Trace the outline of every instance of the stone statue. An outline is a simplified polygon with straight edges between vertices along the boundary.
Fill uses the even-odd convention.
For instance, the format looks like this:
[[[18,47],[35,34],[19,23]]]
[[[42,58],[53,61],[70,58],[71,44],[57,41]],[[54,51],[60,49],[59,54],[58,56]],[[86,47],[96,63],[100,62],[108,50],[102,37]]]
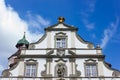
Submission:
[[[65,71],[65,70],[64,66],[59,65],[58,68],[57,73],[59,78],[60,77],[64,77]]]

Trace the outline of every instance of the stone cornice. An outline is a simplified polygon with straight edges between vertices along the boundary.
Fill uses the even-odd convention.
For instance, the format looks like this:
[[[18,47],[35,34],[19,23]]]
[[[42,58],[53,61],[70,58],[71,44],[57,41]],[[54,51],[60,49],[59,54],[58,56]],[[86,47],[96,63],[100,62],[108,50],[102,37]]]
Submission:
[[[68,25],[64,23],[58,23],[56,24],[51,26],[44,29],[46,31],[58,31],[59,30],[66,31],[70,30],[71,31],[77,31],[78,29],[78,28]],[[62,24],[68,28],[53,28],[58,25],[61,24]]]
[[[62,56],[52,55],[21,55],[17,57],[20,58],[104,58],[106,56],[104,55],[67,55],[60,57]]]
[[[49,28],[44,30],[49,31],[77,31],[79,29],[75,28],[71,28],[73,29],[69,28],[52,28],[54,29]]]
[[[62,48],[65,50],[101,50],[103,49],[99,49],[93,48],[94,49],[84,48]],[[36,49],[21,49],[24,50],[55,50],[59,48],[38,48]]]

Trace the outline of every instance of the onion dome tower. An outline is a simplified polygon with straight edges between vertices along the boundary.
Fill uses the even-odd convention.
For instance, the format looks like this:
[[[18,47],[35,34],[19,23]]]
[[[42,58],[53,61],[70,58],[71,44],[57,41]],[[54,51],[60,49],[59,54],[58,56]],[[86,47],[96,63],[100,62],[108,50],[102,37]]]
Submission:
[[[29,45],[29,43],[26,39],[25,35],[25,31],[24,34],[23,38],[18,41],[16,45],[16,48],[21,49],[28,49]]]

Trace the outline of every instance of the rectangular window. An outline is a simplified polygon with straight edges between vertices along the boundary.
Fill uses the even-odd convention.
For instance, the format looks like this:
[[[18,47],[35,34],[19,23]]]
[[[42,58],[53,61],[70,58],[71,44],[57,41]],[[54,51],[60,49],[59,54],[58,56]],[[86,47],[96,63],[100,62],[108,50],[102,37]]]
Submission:
[[[84,73],[86,73],[86,77],[97,77],[97,69],[96,64],[86,64],[85,69],[86,72]]]
[[[36,77],[37,69],[37,68],[36,64],[26,64],[25,76],[28,77]]]
[[[56,38],[56,48],[66,48],[66,38]]]

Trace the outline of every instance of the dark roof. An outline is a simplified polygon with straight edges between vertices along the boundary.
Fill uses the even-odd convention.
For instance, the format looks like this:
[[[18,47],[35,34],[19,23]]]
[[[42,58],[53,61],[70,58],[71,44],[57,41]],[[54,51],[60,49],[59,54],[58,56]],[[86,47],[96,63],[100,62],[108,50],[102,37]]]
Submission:
[[[17,52],[12,55],[7,59],[9,59],[14,56],[19,56],[21,52],[21,50],[18,50]]]
[[[106,64],[110,67],[112,67],[112,65],[110,63],[106,62],[104,63]]]

